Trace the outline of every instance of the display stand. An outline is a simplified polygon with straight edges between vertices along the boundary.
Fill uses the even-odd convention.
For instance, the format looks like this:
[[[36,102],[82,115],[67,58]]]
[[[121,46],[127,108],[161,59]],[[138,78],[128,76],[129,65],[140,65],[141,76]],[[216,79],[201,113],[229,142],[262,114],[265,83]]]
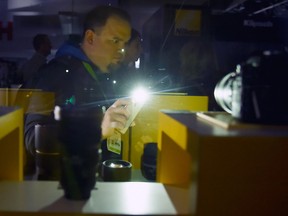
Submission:
[[[144,146],[146,143],[157,142],[158,138],[158,134],[159,116],[160,110],[165,109],[181,110],[200,111],[207,111],[208,107],[208,96],[192,96],[172,94],[161,94],[159,95],[150,95],[150,96],[134,120],[135,126],[129,128],[129,130],[122,136],[123,144],[123,158],[130,161],[135,169],[140,169],[141,165],[140,159],[143,153]]]
[[[0,107],[0,167],[0,180],[12,180],[19,181],[23,180],[23,110],[19,108],[11,107]]]
[[[242,216],[269,215],[288,215],[288,171],[287,166],[288,144],[288,131],[286,126],[278,127],[272,126],[244,127],[229,129],[223,127],[204,120],[195,113],[190,112],[164,111],[160,113],[159,130],[157,170],[157,181],[167,185],[172,185],[189,190],[189,204],[190,212],[197,216],[210,216],[237,215]]]

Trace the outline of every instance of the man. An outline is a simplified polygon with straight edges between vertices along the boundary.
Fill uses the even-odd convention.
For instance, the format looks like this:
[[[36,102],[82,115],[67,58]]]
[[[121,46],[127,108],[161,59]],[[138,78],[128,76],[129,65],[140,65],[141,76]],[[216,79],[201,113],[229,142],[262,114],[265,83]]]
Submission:
[[[35,51],[35,52],[31,58],[26,62],[23,65],[20,69],[20,74],[23,78],[23,82],[24,84],[33,77],[36,72],[37,74],[37,72],[41,66],[45,65],[47,61],[47,57],[51,54],[51,51],[52,47],[51,42],[47,34],[38,34],[34,36],[33,41],[33,47]]]
[[[84,22],[83,37],[80,46],[69,43],[59,51],[57,56],[44,68],[39,71],[38,77],[38,81],[35,87],[47,91],[51,91],[55,93],[55,104],[59,106],[91,106],[106,107],[110,106],[105,112],[102,123],[102,140],[114,134],[115,129],[120,129],[124,127],[130,114],[129,110],[124,107],[128,107],[131,101],[126,99],[118,100],[111,106],[111,100],[113,95],[107,91],[111,88],[112,82],[107,81],[107,73],[114,68],[117,68],[119,63],[123,57],[123,50],[125,43],[129,40],[131,31],[131,23],[129,15],[121,9],[109,6],[99,6],[88,13]],[[38,114],[28,114],[25,121],[25,143],[27,151],[31,154],[35,156],[35,143],[34,126],[37,124],[48,124],[54,121],[51,109],[48,113],[44,111]]]

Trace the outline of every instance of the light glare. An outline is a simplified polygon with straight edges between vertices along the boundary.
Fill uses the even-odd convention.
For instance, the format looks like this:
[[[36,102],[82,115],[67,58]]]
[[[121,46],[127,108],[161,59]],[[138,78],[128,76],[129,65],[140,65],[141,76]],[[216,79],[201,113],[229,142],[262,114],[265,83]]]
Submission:
[[[147,90],[141,87],[142,88],[138,88],[134,90],[132,94],[132,98],[133,102],[138,103],[143,103],[147,100],[149,95]]]

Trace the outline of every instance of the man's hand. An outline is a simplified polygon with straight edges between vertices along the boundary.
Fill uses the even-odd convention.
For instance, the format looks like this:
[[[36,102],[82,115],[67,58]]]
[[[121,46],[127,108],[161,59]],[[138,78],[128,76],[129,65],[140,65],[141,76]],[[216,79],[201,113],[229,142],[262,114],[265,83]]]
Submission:
[[[112,135],[113,135],[115,129],[119,129],[120,130],[124,128],[128,119],[131,114],[132,103],[131,99],[118,99],[112,106],[107,109],[104,115],[104,116],[101,127],[102,129],[102,138],[104,139]]]

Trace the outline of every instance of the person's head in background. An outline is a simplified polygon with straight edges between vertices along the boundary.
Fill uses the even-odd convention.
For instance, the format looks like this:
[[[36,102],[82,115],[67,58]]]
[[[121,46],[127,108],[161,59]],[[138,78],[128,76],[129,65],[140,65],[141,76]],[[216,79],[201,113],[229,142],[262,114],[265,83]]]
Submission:
[[[51,54],[52,45],[50,40],[47,34],[38,34],[34,36],[33,41],[33,46],[35,51],[41,54],[46,57]]]
[[[128,42],[126,43],[125,48],[125,53],[124,57],[123,62],[125,65],[128,65],[132,63],[134,64],[139,58],[141,54],[142,50],[142,39],[140,34],[136,29],[132,28],[131,32],[131,36]]]
[[[120,62],[122,61],[124,53],[124,47],[127,42],[130,38],[131,30],[131,20],[129,14],[125,11],[121,9],[110,6],[99,6],[89,12],[86,17],[84,23],[84,29],[82,42],[81,47],[83,51],[92,62],[103,72],[110,72],[108,71],[114,68],[117,68]]]

